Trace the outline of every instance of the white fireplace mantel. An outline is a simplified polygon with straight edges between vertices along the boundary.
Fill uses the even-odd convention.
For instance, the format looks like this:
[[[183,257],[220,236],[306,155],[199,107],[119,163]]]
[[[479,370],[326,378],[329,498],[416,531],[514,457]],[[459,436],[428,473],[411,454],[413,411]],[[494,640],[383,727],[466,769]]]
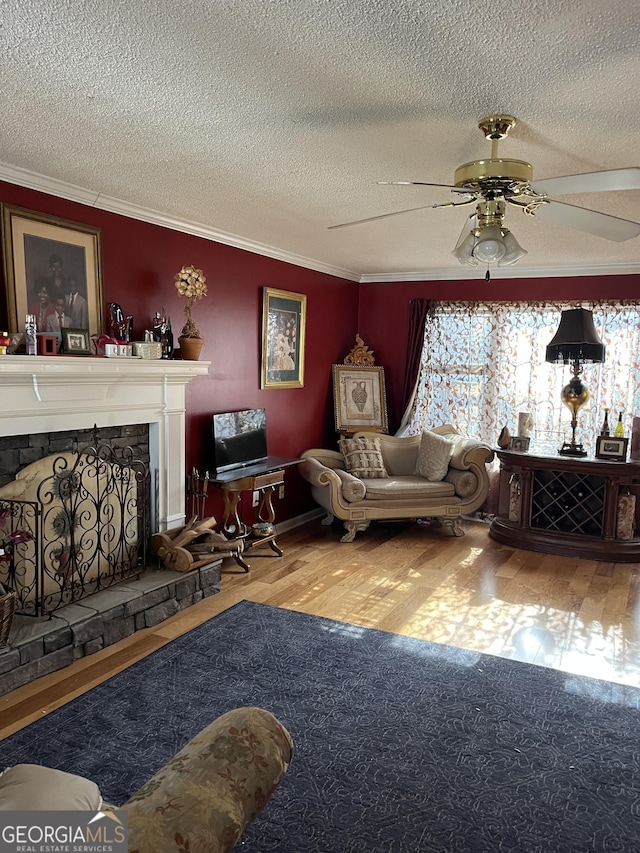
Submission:
[[[157,529],[162,530],[185,523],[185,414],[186,386],[195,376],[208,374],[209,362],[154,360],[131,358],[102,358],[71,356],[7,356],[0,356],[0,388],[1,398],[0,436],[29,435],[34,433],[51,432],[148,423],[153,487],[157,495]]]

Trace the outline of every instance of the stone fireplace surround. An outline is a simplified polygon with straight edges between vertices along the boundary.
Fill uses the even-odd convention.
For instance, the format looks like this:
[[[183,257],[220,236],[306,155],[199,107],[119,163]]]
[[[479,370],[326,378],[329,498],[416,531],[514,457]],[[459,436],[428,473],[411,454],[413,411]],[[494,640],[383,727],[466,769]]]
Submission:
[[[0,386],[2,405],[0,436],[9,436],[149,423],[149,440],[152,505],[151,529],[159,531],[184,524],[186,503],[185,420],[186,386],[194,376],[208,374],[209,362],[199,362],[67,356],[0,356]],[[148,571],[136,582],[127,582],[57,611],[51,618],[17,617],[7,646],[0,649],[0,695],[123,638],[144,627],[150,627],[201,598],[219,591],[220,565],[219,561],[187,576],[168,571]]]

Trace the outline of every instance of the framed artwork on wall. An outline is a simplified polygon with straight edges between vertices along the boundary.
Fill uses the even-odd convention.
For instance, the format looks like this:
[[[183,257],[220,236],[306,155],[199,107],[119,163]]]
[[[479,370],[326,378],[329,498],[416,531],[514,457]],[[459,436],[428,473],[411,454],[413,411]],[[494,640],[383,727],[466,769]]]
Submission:
[[[59,331],[59,326],[52,330],[52,316],[62,308],[66,317],[65,325],[87,331],[90,336],[102,332],[102,282],[100,229],[74,222],[5,204],[2,208],[2,241],[7,301],[7,320],[11,331],[23,332],[26,314],[35,314],[37,332]]]
[[[340,432],[354,432],[360,430],[368,430],[386,433],[388,428],[384,368],[375,366],[357,367],[335,364],[333,368],[334,405],[336,430]]]
[[[263,287],[262,345],[261,388],[299,388],[304,386],[304,355],[306,312],[306,295]]]

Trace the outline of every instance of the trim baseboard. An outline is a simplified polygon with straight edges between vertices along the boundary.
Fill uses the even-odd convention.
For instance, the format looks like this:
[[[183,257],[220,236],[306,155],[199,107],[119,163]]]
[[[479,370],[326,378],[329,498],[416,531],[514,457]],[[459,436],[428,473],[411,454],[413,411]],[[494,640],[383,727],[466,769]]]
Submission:
[[[323,509],[319,508],[281,522],[276,522],[276,527],[279,533],[285,533],[327,514]]]

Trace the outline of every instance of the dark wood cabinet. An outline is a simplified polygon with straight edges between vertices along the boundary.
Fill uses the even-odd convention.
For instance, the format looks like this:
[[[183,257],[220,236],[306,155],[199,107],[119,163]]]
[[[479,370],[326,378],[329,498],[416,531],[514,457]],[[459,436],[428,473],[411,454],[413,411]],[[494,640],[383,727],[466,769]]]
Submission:
[[[612,462],[603,460],[541,455],[497,449],[496,454],[500,462],[498,513],[490,525],[490,536],[496,540],[515,547],[542,552],[600,560],[633,562],[640,561],[640,536],[636,535],[640,527],[640,462]]]

